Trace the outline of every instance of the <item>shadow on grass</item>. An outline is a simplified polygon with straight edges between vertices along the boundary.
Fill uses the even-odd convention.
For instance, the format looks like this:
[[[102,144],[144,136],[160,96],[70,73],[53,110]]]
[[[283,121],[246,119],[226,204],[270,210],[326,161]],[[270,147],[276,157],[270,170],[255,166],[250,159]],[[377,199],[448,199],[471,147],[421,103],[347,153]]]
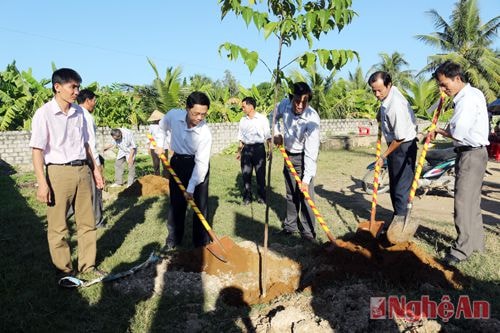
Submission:
[[[0,219],[0,265],[1,269],[0,278],[1,291],[0,296],[0,332],[48,332],[75,331],[75,323],[70,320],[61,320],[61,318],[73,318],[78,317],[77,313],[85,313],[88,309],[87,303],[77,291],[62,288],[57,285],[55,269],[51,262],[47,241],[46,226],[46,206],[40,203],[29,203],[20,191],[30,191],[29,197],[33,198],[36,191],[35,182],[18,178],[16,183],[17,174],[11,166],[0,160],[0,195],[2,199],[2,211]],[[31,207],[40,207],[40,217]]]
[[[106,208],[106,214],[108,217],[113,217],[122,214],[116,222],[112,223],[108,222],[108,227],[102,236],[98,239],[97,246],[97,263],[101,262],[105,257],[112,256],[118,248],[120,248],[129,232],[139,224],[145,222],[145,213],[158,198],[152,197],[148,198],[139,203],[139,198],[132,196],[128,197],[119,195],[116,201],[110,206]]]

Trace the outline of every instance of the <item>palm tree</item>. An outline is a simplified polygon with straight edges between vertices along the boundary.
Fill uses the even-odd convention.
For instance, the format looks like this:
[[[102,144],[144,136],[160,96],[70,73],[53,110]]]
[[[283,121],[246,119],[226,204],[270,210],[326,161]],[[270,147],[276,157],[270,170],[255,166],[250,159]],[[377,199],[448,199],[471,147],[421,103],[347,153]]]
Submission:
[[[411,82],[408,89],[408,93],[403,91],[403,93],[418,117],[431,120],[433,113],[434,109],[430,114],[426,112],[438,98],[439,94],[435,80],[430,80],[420,76],[416,80]]]
[[[404,55],[394,51],[391,55],[383,52],[378,54],[382,60],[381,62],[373,66],[369,72],[373,73],[378,70],[387,72],[391,75],[393,84],[399,87],[405,88],[409,87],[409,85],[413,77],[411,70],[403,70],[402,67],[410,64],[404,59]]]
[[[300,81],[308,83],[311,88],[313,96],[311,101],[308,103],[319,112],[320,116],[324,116],[326,110],[330,108],[330,105],[326,99],[326,95],[331,88],[334,81],[334,77],[336,73],[335,70],[324,76],[317,71],[317,67],[315,65],[310,68],[305,68],[306,74],[305,76],[299,71],[296,70],[292,71],[290,76],[293,82],[298,82]]]
[[[180,79],[182,71],[183,70],[179,67],[174,68],[169,66],[166,70],[165,78],[163,80],[160,76],[156,66],[148,57],[148,61],[152,68],[155,73],[156,78],[153,81],[152,85],[156,89],[158,96],[157,101],[157,105],[161,110],[165,112],[171,109],[179,106]]]
[[[365,90],[370,90],[370,88],[363,74],[362,67],[358,66],[355,71],[354,73],[349,72],[348,77],[348,79],[350,83],[350,88],[354,90],[358,89]]]
[[[448,22],[433,9],[427,12],[434,21],[434,27],[439,31],[426,35],[417,35],[416,38],[445,52],[428,57],[428,63],[421,72],[433,72],[438,65],[447,60],[454,61],[462,66],[467,81],[481,90],[489,101],[496,99],[500,93],[500,64],[499,51],[489,48],[496,37],[496,32],[500,23],[500,16],[496,16],[484,24],[480,21],[479,11],[476,0],[458,0]]]

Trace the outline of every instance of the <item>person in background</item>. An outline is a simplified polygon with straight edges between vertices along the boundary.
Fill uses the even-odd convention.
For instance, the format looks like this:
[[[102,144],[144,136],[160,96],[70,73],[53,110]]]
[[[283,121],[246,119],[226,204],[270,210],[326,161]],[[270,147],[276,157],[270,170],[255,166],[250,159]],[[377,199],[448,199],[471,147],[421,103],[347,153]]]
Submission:
[[[104,183],[104,158],[98,153],[96,135],[97,128],[92,114],[95,108],[97,96],[94,92],[88,89],[82,89],[76,98],[83,111],[87,124],[87,129],[89,136],[88,143],[94,160],[93,162],[96,168],[98,168],[103,178]],[[94,213],[97,228],[101,228],[105,226],[105,219],[103,212],[102,190],[96,187],[95,181],[92,182],[92,193]]]
[[[382,167],[384,163],[384,159],[387,159],[388,170],[389,174],[390,194],[393,210],[393,220],[395,216],[406,216],[407,212],[408,199],[414,175],[417,151],[417,141],[416,136],[417,132],[416,119],[413,111],[410,105],[406,99],[401,93],[398,88],[393,85],[391,77],[389,73],[381,71],[377,71],[369,77],[368,82],[376,98],[381,102],[381,106],[377,116],[378,121],[381,122],[382,131],[387,145],[387,149],[376,162]],[[384,225],[384,231],[386,231],[390,223]]]
[[[157,145],[163,148],[163,149],[168,159],[168,151],[170,139],[170,132],[166,132],[166,134],[161,130],[159,126],[159,121],[163,118],[164,114],[157,110],[154,110],[150,117],[147,119],[150,124],[148,130],[153,137]],[[156,153],[154,148],[148,139],[148,146],[150,155],[152,158],[154,174],[160,176],[160,165],[162,163],[159,157]],[[163,177],[168,177],[168,172],[164,164],[161,172]]]
[[[135,177],[135,159],[137,151],[137,147],[134,140],[132,131],[124,128],[111,129],[111,135],[114,141],[114,142],[107,145],[104,149],[104,151],[113,148],[118,148],[115,164],[115,182],[109,187],[119,187],[123,185],[124,167],[126,163],[128,167],[128,174],[127,187],[133,184]]]
[[[69,281],[66,277],[74,275],[68,233],[67,214],[70,206],[74,204],[78,249],[78,271],[90,278],[101,276],[105,273],[96,268],[96,235],[95,220],[92,207],[92,176],[98,189],[103,189],[103,181],[99,168],[94,167],[94,159],[88,143],[88,128],[82,108],[74,103],[79,93],[79,88],[82,80],[79,74],[72,69],[62,68],[55,71],[52,76],[52,89],[54,93],[54,98],[42,106],[36,111],[32,120],[32,133],[29,144],[32,149],[33,166],[38,185],[36,194],[37,200],[47,204],[47,236],[51,259],[57,270],[56,276],[59,284],[66,287]]]
[[[170,199],[167,227],[168,233],[166,244],[162,249],[163,253],[174,249],[181,244],[184,233],[184,226],[187,204],[187,200],[194,200],[204,217],[208,217],[209,164],[212,141],[212,136],[209,128],[205,120],[210,106],[210,100],[203,92],[195,91],[188,96],[185,109],[173,109],[166,113],[159,124],[165,136],[170,130],[171,134],[170,148],[174,151],[170,161],[171,166],[186,189],[184,195],[175,181],[169,181]],[[197,215],[193,213],[193,232],[192,239],[195,247],[205,246],[210,240],[209,236]],[[161,155],[164,151],[162,147],[157,147],[157,154]]]
[[[436,128],[435,133],[452,139],[457,153],[455,165],[455,172],[456,176],[454,198],[454,221],[457,234],[457,238],[443,259],[446,264],[454,265],[469,258],[474,251],[484,252],[484,233],[481,209],[481,189],[488,159],[486,147],[489,143],[488,138],[489,127],[486,101],[483,93],[466,82],[460,65],[447,60],[435,70],[433,76],[436,80],[441,91],[453,98],[454,106],[454,112],[446,128]]]
[[[241,167],[243,182],[243,204],[248,205],[252,200],[251,185],[251,181],[253,169],[255,170],[258,188],[258,203],[265,203],[266,198],[265,187],[266,151],[264,144],[266,141],[268,145],[268,151],[271,135],[269,125],[267,118],[255,110],[256,102],[254,98],[250,97],[245,97],[242,101],[242,109],[245,114],[241,119],[239,123],[239,129],[238,133],[239,145],[238,152],[236,157],[241,163]]]
[[[280,102],[276,107],[275,114],[274,142],[277,146],[283,144],[292,164],[302,180],[302,186],[314,201],[314,178],[316,174],[320,140],[320,119],[318,113],[308,104],[312,97],[312,92],[309,86],[304,82],[293,83],[292,94]],[[282,225],[283,229],[278,233],[288,235],[299,232],[302,238],[308,241],[312,241],[316,238],[315,225],[315,216],[305,199],[294,177],[285,163],[283,170],[286,190],[286,217]],[[272,113],[270,119],[272,124]]]

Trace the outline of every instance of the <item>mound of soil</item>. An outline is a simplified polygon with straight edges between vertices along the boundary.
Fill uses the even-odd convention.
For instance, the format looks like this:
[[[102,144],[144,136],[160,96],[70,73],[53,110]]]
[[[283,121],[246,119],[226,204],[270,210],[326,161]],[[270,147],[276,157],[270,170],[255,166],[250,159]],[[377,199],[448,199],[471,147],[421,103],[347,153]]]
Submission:
[[[396,331],[395,323],[388,321],[369,321],[369,296],[382,292],[369,282],[354,282],[359,278],[381,277],[393,285],[418,289],[423,286],[428,289],[445,288],[462,289],[467,280],[457,269],[445,267],[411,242],[385,247],[369,236],[356,234],[349,239],[339,240],[334,248],[330,243],[320,245],[301,244],[293,247],[271,243],[264,263],[263,248],[250,241],[246,241],[225,246],[226,264],[204,248],[173,252],[156,265],[156,269],[149,269],[140,273],[133,279],[123,279],[116,282],[115,286],[124,292],[138,292],[148,295],[155,294],[166,300],[193,300],[188,303],[195,308],[202,306],[206,311],[219,312],[220,302],[243,309],[250,309],[248,305],[263,304],[250,312],[246,323],[237,323],[242,329],[251,326],[258,332],[305,331],[324,332],[333,332],[333,328],[350,331]],[[425,331],[436,332],[440,330],[438,322],[425,320],[421,323],[397,322],[400,331],[419,324],[416,332]],[[186,324],[187,331],[193,325],[203,326],[198,319]],[[198,318],[195,309],[189,316]],[[263,277],[263,267],[268,267],[265,271],[268,276]],[[223,244],[232,243],[229,238]]]
[[[120,195],[127,196],[148,196],[169,195],[169,180],[163,177],[155,175],[146,175],[136,180],[132,185],[120,192]]]
[[[328,243],[318,247],[305,257],[300,257],[309,250],[300,245],[292,248],[272,243],[267,254],[267,263],[263,263],[263,249],[252,242],[248,241],[235,244],[225,252],[227,262],[225,263],[218,259],[204,247],[175,253],[157,266],[157,276],[154,289],[157,294],[163,291],[162,281],[169,281],[171,288],[173,281],[180,279],[185,283],[193,273],[202,279],[205,291],[216,297],[225,289],[224,301],[233,305],[266,303],[281,295],[326,286],[334,280],[341,280],[351,276],[366,278],[376,275],[380,276],[396,285],[418,286],[424,283],[444,288],[462,289],[467,280],[457,269],[445,267],[411,242],[404,243],[385,248],[372,238],[356,234],[349,240],[338,240],[335,247]],[[267,266],[264,277],[263,265]],[[178,277],[172,279],[172,274]]]

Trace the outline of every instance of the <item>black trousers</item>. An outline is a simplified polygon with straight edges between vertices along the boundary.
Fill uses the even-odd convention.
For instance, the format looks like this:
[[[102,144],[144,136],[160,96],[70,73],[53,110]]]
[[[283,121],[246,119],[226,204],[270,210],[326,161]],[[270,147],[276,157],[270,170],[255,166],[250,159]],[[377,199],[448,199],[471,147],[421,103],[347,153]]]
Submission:
[[[303,236],[316,238],[315,227],[315,216],[305,199],[294,177],[285,163],[283,171],[285,180],[286,192],[286,217],[283,224],[283,229],[291,232],[295,232],[299,231]],[[292,154],[288,153],[291,162],[299,176],[302,180],[304,168],[304,154]],[[308,191],[310,196],[313,201],[315,196],[314,189],[314,177],[309,184]]]
[[[246,199],[251,200],[252,196],[251,189],[251,181],[253,169],[255,170],[258,188],[258,194],[259,198],[265,201],[265,180],[266,158],[265,147],[263,143],[256,144],[245,145],[245,144],[241,152],[241,168],[244,188],[243,193],[243,198]]]
[[[150,149],[150,154],[152,158],[154,173],[154,174],[159,176],[160,174],[160,164],[163,164],[161,161],[160,157],[157,155],[154,149]],[[163,177],[167,177],[168,175],[168,171],[167,171],[165,166],[163,165],[162,174]],[[168,150],[165,150],[165,155],[168,156]]]
[[[187,205],[188,204],[183,194],[173,177],[170,177],[169,187],[170,193],[170,206],[168,214],[168,218],[167,229],[168,229],[167,244],[176,246],[182,243]],[[195,165],[194,156],[189,156],[174,154],[171,159],[170,163],[172,167],[184,186],[187,187],[190,178]],[[196,204],[205,218],[208,218],[208,199],[209,173],[208,171],[205,180],[196,187],[193,196]],[[198,247],[206,245],[210,240],[208,233],[195,213],[193,213],[193,231],[192,238],[194,246]]]
[[[389,155],[387,161],[388,165],[390,188],[390,194],[394,212],[394,215],[406,215],[409,194],[414,177],[415,166],[416,162],[417,148],[416,140],[402,143],[400,146]]]

